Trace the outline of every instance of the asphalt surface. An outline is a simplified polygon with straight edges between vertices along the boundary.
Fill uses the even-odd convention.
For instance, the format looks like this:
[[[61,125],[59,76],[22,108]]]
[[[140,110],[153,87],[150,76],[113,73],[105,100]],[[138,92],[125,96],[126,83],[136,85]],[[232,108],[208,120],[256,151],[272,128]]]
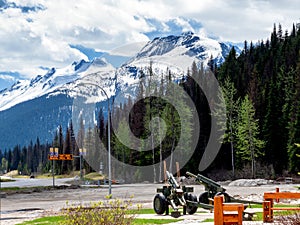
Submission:
[[[44,191],[23,193],[19,194],[7,195],[1,198],[1,213],[0,224],[3,225],[17,224],[23,221],[28,220],[46,215],[55,215],[60,213],[60,210],[68,205],[79,204],[86,204],[99,201],[105,201],[108,194],[108,185],[96,186],[92,186],[88,185],[84,187],[76,189],[56,189]],[[162,184],[154,184],[144,183],[142,184],[124,184],[112,186],[112,195],[113,199],[130,199],[134,206],[140,205],[144,208],[152,208],[153,200],[157,188],[162,187]],[[224,186],[229,194],[237,198],[255,201],[262,201],[263,192],[274,192],[276,187],[279,187],[281,191],[296,191],[294,184],[285,184],[283,185],[265,185],[253,187],[232,187]],[[17,187],[52,186],[52,179],[17,179],[13,182],[7,182],[1,183],[1,188],[6,187]],[[197,213],[193,215],[187,215],[182,217],[184,221],[173,224],[185,224],[194,225],[208,218],[213,218],[213,213],[198,207]],[[204,191],[204,186],[200,185],[190,185],[194,187],[194,192],[197,196]],[[55,179],[56,185],[66,185],[71,179]],[[170,218],[170,216],[148,215],[139,215],[139,217],[152,218]],[[250,224],[245,222],[244,224]],[[255,224],[260,224],[256,222]]]
[[[28,187],[47,186],[52,186],[53,184],[53,180],[52,178],[46,179],[37,179],[17,178],[13,178],[5,177],[5,179],[11,179],[15,181],[11,182],[0,182],[1,188],[10,187]],[[73,178],[64,178],[60,179],[54,179],[54,185],[65,185],[67,182],[72,181],[75,179]]]

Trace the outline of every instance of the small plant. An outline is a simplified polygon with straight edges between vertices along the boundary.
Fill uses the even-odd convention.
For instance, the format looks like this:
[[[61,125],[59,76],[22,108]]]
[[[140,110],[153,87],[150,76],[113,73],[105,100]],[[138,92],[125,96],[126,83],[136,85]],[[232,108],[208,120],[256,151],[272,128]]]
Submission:
[[[31,221],[26,221],[19,224],[18,222],[18,225],[38,225],[36,224],[43,225],[52,225],[50,224],[54,225],[57,224],[65,219],[64,218],[63,216],[50,216],[46,217],[35,219]]]
[[[300,144],[298,143],[294,143],[298,149],[299,147],[300,149]],[[300,155],[298,154],[295,155],[298,157],[300,157]],[[298,172],[298,175],[300,175],[300,172]]]
[[[111,200],[102,201],[95,203],[91,203],[87,205],[74,205],[64,210],[65,217],[66,219],[59,224],[66,225],[95,225],[93,224],[102,225],[127,225],[132,224],[135,216],[127,213],[128,208],[131,204],[131,201]]]
[[[280,225],[299,225],[300,223],[300,213],[295,213],[297,214],[289,215],[280,216],[277,220],[275,224]]]

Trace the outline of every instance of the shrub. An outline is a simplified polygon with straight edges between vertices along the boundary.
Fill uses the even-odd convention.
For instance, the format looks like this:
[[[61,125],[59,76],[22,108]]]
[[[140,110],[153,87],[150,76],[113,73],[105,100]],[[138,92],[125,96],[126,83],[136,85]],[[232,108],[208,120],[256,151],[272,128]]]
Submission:
[[[68,207],[64,210],[65,217],[66,219],[59,224],[66,225],[95,225],[93,224],[102,225],[127,225],[131,224],[134,218],[134,215],[128,215],[127,211],[129,206],[131,205],[131,201],[111,200],[102,201],[95,203],[90,203],[87,205],[82,205],[82,204],[75,206],[75,205]]]
[[[300,223],[300,215],[298,212],[297,214],[285,216],[281,216],[277,219],[275,220],[277,220],[275,224],[280,225],[299,225]]]

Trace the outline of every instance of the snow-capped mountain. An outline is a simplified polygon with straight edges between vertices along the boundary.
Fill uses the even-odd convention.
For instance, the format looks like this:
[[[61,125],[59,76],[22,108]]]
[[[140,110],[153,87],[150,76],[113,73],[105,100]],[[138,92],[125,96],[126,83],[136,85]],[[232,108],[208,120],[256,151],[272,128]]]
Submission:
[[[59,69],[52,68],[44,75],[37,75],[34,79],[30,80],[23,80],[16,83],[9,89],[5,89],[0,92],[1,99],[0,102],[0,111],[3,111],[23,102],[31,100],[56,91],[65,85],[76,80],[84,77],[88,74],[98,72],[102,72],[113,71],[114,67],[108,63],[103,59],[97,58],[90,62],[82,60],[79,62],[75,62],[65,68]]]
[[[133,93],[138,84],[141,70],[146,71],[150,64],[152,65],[154,74],[160,75],[166,72],[167,68],[180,78],[194,62],[199,65],[207,66],[208,61],[212,58],[217,64],[221,64],[224,60],[225,56],[229,53],[231,46],[206,37],[199,37],[189,31],[178,36],[171,35],[171,36],[156,38],[149,42],[130,60],[119,68],[115,68],[103,59],[96,58],[92,61],[87,61],[81,60],[61,69],[52,68],[44,75],[38,75],[34,79],[27,81],[21,81],[14,84],[11,88],[0,91],[0,122],[1,126],[0,133],[0,149],[14,146],[17,144],[23,145],[28,143],[37,137],[43,142],[52,140],[59,124],[65,128],[72,117],[73,100],[81,96],[90,96],[89,100],[96,102],[107,100],[105,95],[94,95],[95,87],[100,86],[105,92],[109,98],[120,93],[126,88],[131,87]],[[79,86],[80,83],[86,83],[95,84],[94,89]],[[161,79],[161,76],[157,76],[157,80]],[[105,107],[105,105],[103,101],[101,105]]]
[[[225,56],[229,53],[231,47],[223,43],[221,43],[216,40],[205,37],[200,37],[196,35],[191,32],[186,32],[179,36],[174,36],[160,37],[156,38],[147,44],[128,64],[132,64],[137,66],[141,66],[145,63],[149,65],[149,61],[156,62],[170,66],[175,66],[185,70],[191,66],[191,61],[195,61],[198,65],[202,62],[205,66],[212,57],[219,66],[225,60]]]
[[[168,70],[172,71],[173,77],[180,79],[187,71],[191,66],[194,61],[198,67],[208,67],[209,61],[212,60],[218,65],[223,63],[231,48],[235,47],[237,53],[241,52],[240,48],[231,44],[219,42],[216,40],[204,36],[200,37],[191,32],[187,32],[177,36],[172,35],[165,37],[158,37],[149,42],[130,60],[117,70],[116,74],[117,80],[117,89],[121,90],[126,89],[129,93],[131,88],[133,93],[138,86],[139,76],[141,70],[145,75],[151,63],[153,73],[159,82],[161,75],[166,75]]]

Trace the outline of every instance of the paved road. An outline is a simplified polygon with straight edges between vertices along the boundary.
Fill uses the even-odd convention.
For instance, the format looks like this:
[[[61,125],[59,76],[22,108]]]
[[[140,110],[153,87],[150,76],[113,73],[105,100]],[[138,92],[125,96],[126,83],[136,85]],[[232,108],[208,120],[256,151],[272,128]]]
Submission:
[[[16,224],[20,222],[47,214],[53,215],[59,213],[61,208],[66,207],[67,201],[69,205],[81,203],[85,204],[95,201],[103,201],[108,194],[108,186],[102,186],[100,187],[89,187],[77,189],[53,190],[23,194],[19,194],[9,195],[5,198],[1,198],[1,225],[7,225]],[[163,186],[160,184],[148,184],[131,184],[113,185],[112,190],[113,198],[118,199],[128,199],[133,196],[132,200],[134,204],[142,204],[142,208],[152,208],[152,202],[157,188]],[[261,201],[264,192],[275,191],[275,187],[279,187],[281,191],[296,191],[294,184],[288,185],[266,185],[254,187],[230,187],[224,186],[229,194],[238,198],[242,198],[250,200]],[[18,179],[14,182],[1,183],[1,187],[14,186],[52,186],[52,179]],[[198,209],[197,214],[192,217],[188,215],[185,217],[185,224],[193,225],[206,218],[213,218],[213,214],[206,211],[203,214],[203,209]],[[204,187],[201,185],[193,185],[197,196],[204,191]],[[71,179],[57,179],[55,184],[63,184]],[[152,216],[158,218],[157,214]]]
[[[1,188],[8,187],[29,187],[46,186],[52,186],[53,184],[53,180],[52,178],[46,179],[36,179],[16,178],[11,178],[5,177],[5,179],[11,179],[15,181],[11,182],[0,182]],[[61,179],[54,179],[55,185],[65,185],[67,181],[72,181],[75,179],[73,178],[65,178]]]

